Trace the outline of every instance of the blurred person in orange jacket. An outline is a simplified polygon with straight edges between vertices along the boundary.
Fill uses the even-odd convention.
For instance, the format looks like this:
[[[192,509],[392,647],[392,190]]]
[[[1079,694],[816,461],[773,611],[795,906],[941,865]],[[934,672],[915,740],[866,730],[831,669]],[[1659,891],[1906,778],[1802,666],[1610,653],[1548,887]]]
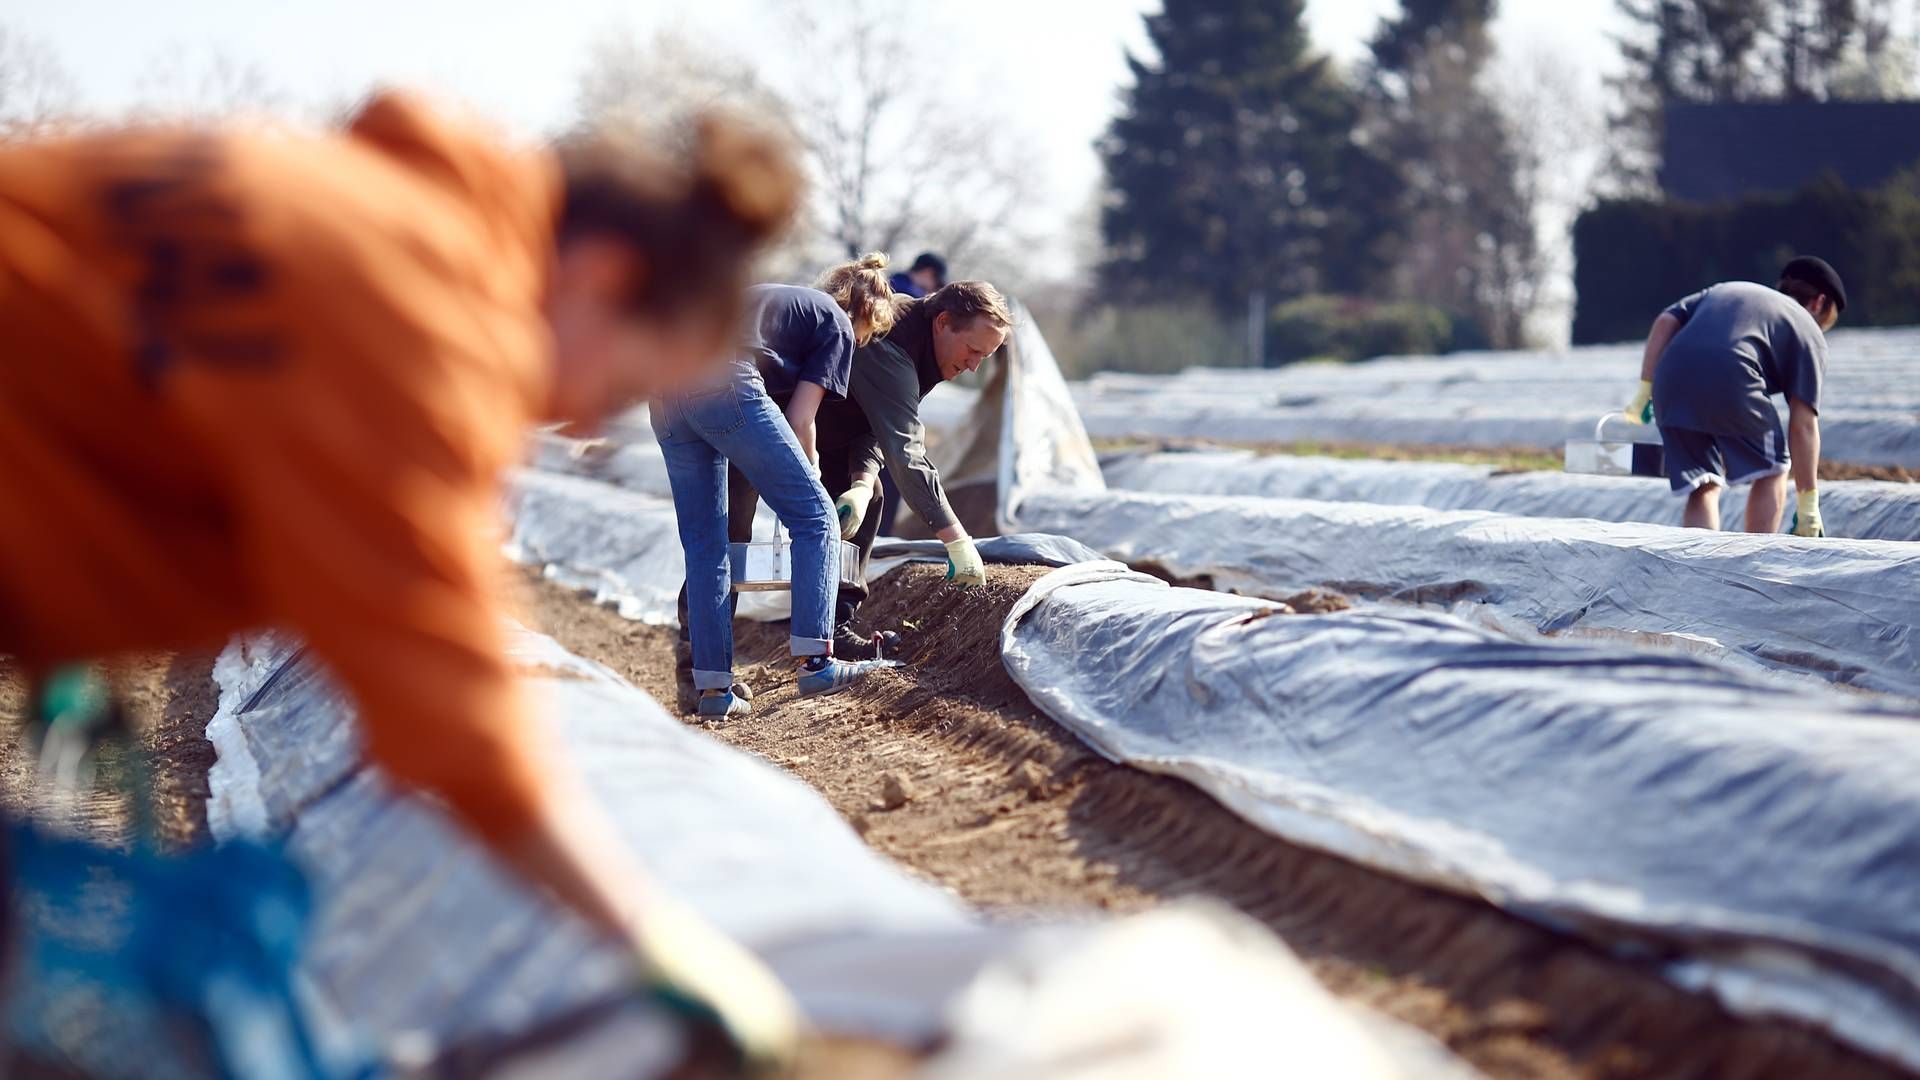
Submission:
[[[672,162],[609,136],[581,136],[549,152],[516,152],[401,95],[375,97],[342,133],[301,135],[133,128],[0,149],[0,631],[0,647],[31,671],[120,652],[211,647],[238,630],[275,625],[300,633],[352,691],[371,754],[396,781],[434,794],[506,863],[607,933],[634,945],[649,976],[705,1001],[750,1051],[776,1055],[793,1038],[794,1014],[776,983],[744,952],[656,893],[606,820],[543,743],[505,659],[497,521],[501,472],[520,456],[527,427],[538,420],[592,421],[640,398],[686,386],[715,368],[729,343],[750,258],[794,216],[800,181],[786,146],[732,119],[702,120],[686,162]]]

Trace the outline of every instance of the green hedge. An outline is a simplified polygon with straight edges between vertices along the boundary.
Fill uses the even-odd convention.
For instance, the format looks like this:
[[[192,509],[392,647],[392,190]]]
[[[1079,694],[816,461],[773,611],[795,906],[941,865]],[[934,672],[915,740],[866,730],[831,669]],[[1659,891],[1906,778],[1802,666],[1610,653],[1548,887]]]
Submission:
[[[1379,303],[1352,297],[1309,295],[1274,307],[1268,324],[1267,353],[1269,366],[1311,360],[1356,361],[1391,355],[1431,355],[1450,351],[1455,345],[1458,320],[1439,308],[1409,302]]]
[[[1880,189],[1856,190],[1829,176],[1792,195],[1756,196],[1721,204],[1666,203],[1647,200],[1606,200],[1579,217],[1574,230],[1577,302],[1572,338],[1577,345],[1641,339],[1664,306],[1720,280],[1747,280],[1773,284],[1783,263],[1798,254],[1819,255],[1835,265],[1846,282],[1851,300],[1842,325],[1883,326],[1920,324],[1920,174],[1909,172]]]
[[[1102,371],[1168,375],[1195,366],[1229,367],[1246,365],[1245,322],[1223,318],[1203,301],[1171,301],[1149,305],[1112,305],[1097,307],[1043,329],[1069,376],[1079,378]]]

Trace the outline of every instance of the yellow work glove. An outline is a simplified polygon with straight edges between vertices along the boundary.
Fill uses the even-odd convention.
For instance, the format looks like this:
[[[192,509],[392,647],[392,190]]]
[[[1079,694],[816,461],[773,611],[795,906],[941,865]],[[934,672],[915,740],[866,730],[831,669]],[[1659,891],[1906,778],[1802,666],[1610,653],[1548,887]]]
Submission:
[[[841,494],[836,502],[836,510],[840,524],[840,530],[843,540],[852,540],[859,531],[873,499],[877,479],[863,477],[855,482],[845,493]]]
[[[985,566],[973,541],[969,537],[963,536],[959,539],[945,544],[949,557],[946,579],[964,590],[984,585],[986,580]]]
[[[1797,499],[1797,508],[1792,527],[1792,532],[1794,536],[1817,538],[1825,536],[1824,527],[1819,508],[1818,489],[1814,488],[1799,492]]]
[[[1638,425],[1652,424],[1654,418],[1652,401],[1653,391],[1653,384],[1651,380],[1642,379],[1640,383],[1640,387],[1632,401],[1623,412],[1624,418],[1630,423]]]
[[[720,932],[697,913],[679,902],[662,900],[649,905],[640,922],[638,963],[645,990],[660,1002],[697,1022],[712,1025],[726,1036],[740,1056],[743,1071],[753,1075],[777,1074],[791,1067],[797,1053],[801,1027],[799,1010],[777,978],[749,951]]]

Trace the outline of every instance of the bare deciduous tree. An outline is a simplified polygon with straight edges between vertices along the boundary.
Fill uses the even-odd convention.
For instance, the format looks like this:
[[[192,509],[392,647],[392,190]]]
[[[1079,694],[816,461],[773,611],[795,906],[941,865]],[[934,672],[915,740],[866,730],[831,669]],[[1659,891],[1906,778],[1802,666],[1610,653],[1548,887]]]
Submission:
[[[921,46],[933,15],[858,0],[833,9],[769,14],[789,26],[795,67],[769,69],[709,41],[669,31],[641,41],[628,31],[606,35],[592,48],[580,77],[576,100],[579,123],[627,125],[655,137],[673,138],[688,115],[717,106],[743,110],[790,132],[805,150],[814,184],[812,204],[803,228],[770,258],[780,276],[806,280],[830,261],[877,248],[910,258],[905,245],[939,249],[968,274],[1016,279],[1033,232],[1027,225],[1031,150],[1017,137],[1005,133],[1005,115],[979,110],[957,112],[939,91],[943,75]]]
[[[29,137],[70,120],[77,113],[77,95],[74,80],[51,48],[41,41],[5,27],[0,27],[0,139]]]
[[[264,115],[286,113],[292,106],[292,96],[257,64],[242,62],[216,50],[198,53],[177,45],[156,56],[136,82],[141,104],[133,111],[136,118],[216,119],[238,115]]]
[[[789,102],[765,82],[754,65],[706,40],[673,31],[660,32],[643,42],[624,28],[602,36],[589,51],[576,91],[576,126],[625,129],[679,148],[691,117],[717,108],[743,112],[794,137],[795,133]],[[817,243],[801,229],[767,251],[762,269],[768,276],[808,281],[821,269]]]
[[[794,54],[809,57],[809,72],[793,95],[795,125],[808,149],[819,186],[819,230],[836,257],[878,248],[901,254],[907,244],[938,249],[969,273],[1019,279],[1034,237],[1027,211],[1033,200],[1033,148],[1009,122],[1010,112],[979,104],[991,95],[944,91],[959,76],[926,43],[937,40],[939,12],[873,0],[854,0],[831,8],[810,5],[794,16]],[[955,109],[955,101],[974,101],[972,108]]]
[[[1532,296],[1512,307],[1534,312],[1529,337],[1563,345],[1569,338],[1574,298],[1572,224],[1592,198],[1595,181],[1604,163],[1605,114],[1585,81],[1577,60],[1544,46],[1502,60],[1492,74],[1493,97],[1499,102],[1515,153],[1515,195],[1535,226],[1538,241],[1504,277],[1517,287],[1534,289]]]
[[[746,61],[697,38],[673,31],[660,32],[643,44],[629,30],[620,30],[602,37],[592,46],[579,81],[575,104],[582,123],[624,125],[657,136],[677,134],[686,117],[715,108],[737,109],[792,132],[789,104],[763,81],[758,71]]]
[[[1903,0],[1904,18],[1893,0],[1868,0],[1862,15],[1862,32],[1858,48],[1842,62],[1831,77],[1829,88],[1833,98],[1847,100],[1899,100],[1912,98],[1920,88],[1920,56],[1912,24],[1915,6],[1910,0]]]

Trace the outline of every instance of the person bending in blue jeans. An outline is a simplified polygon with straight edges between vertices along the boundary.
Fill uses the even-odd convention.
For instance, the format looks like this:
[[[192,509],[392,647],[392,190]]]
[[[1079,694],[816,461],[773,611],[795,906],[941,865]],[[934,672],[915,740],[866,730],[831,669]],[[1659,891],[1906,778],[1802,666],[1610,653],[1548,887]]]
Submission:
[[[668,471],[686,566],[687,621],[700,716],[729,717],[749,712],[750,702],[734,688],[727,473],[731,465],[784,523],[792,543],[792,655],[805,659],[797,687],[803,696],[830,693],[850,686],[879,665],[833,659],[833,606],[839,583],[839,522],[809,449],[818,403],[845,393],[857,336],[873,336],[876,322],[890,323],[891,305],[870,306],[815,290],[784,286],[759,286],[749,292],[750,317],[746,355],[729,365],[724,383],[656,403],[650,414]],[[784,413],[768,392],[768,378],[780,382],[788,405]],[[842,302],[861,315],[858,333]]]

